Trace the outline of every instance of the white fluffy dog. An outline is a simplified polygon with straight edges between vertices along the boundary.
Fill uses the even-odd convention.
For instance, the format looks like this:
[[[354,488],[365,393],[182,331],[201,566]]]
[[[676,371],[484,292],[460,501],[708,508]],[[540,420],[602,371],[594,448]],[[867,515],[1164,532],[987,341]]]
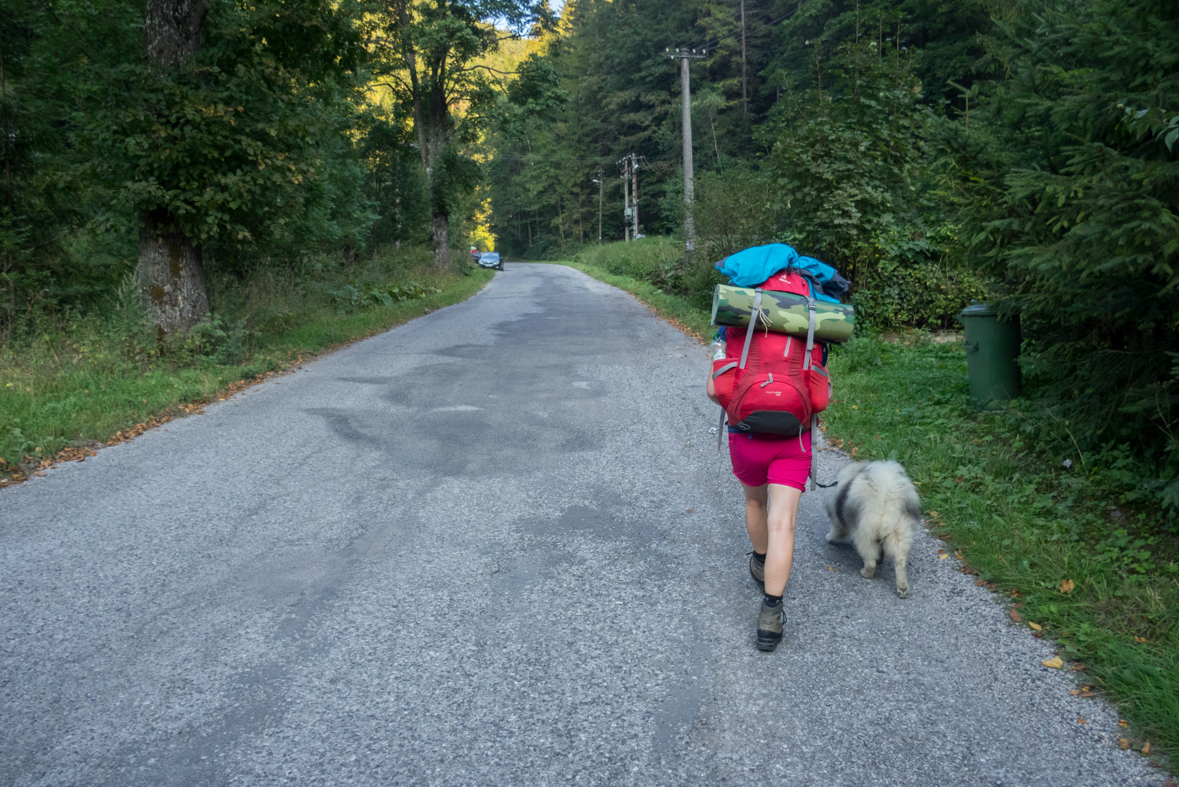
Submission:
[[[836,491],[826,499],[826,508],[832,528],[826,539],[830,542],[850,539],[864,562],[861,576],[871,579],[884,554],[894,560],[897,595],[904,599],[908,593],[906,563],[913,539],[913,529],[921,520],[919,497],[903,467],[895,461],[853,462],[842,469],[838,477]]]

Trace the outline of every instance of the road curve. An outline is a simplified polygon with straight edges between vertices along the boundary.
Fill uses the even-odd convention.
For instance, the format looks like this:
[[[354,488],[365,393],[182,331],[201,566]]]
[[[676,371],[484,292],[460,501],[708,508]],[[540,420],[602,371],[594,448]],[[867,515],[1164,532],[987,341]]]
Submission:
[[[895,597],[890,565],[866,582],[850,547],[827,545],[819,495],[804,495],[785,641],[772,655],[753,648],[758,594],[748,575],[739,490],[710,430],[718,413],[703,395],[705,351],[625,294],[563,266],[510,264],[476,297],[362,342],[182,420],[0,493],[0,785],[742,785],[1160,785],[1165,779],[1139,756],[1116,749],[1118,715],[1100,701],[1069,697],[1073,676],[1041,667],[1052,646],[1011,625],[997,602],[920,535],[911,560],[911,598]],[[824,452],[823,476],[829,479],[842,459]]]

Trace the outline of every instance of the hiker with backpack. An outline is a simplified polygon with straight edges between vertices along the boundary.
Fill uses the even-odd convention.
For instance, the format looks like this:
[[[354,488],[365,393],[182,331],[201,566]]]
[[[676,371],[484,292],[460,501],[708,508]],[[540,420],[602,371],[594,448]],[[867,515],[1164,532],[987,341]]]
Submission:
[[[832,388],[826,368],[828,336],[841,341],[850,335],[851,308],[838,305],[838,297],[847,291],[847,282],[832,268],[812,258],[802,257],[783,243],[744,250],[716,264],[735,286],[716,288],[712,321],[731,323],[720,327],[706,389],[708,397],[724,409],[722,420],[727,419],[730,461],[744,494],[746,527],[753,549],[749,565],[750,574],[764,592],[757,623],[757,648],[772,652],[781,641],[785,619],[783,597],[792,567],[797,513],[808,476],[814,481],[815,456],[812,450],[812,433],[817,427],[817,413],[827,408]]]

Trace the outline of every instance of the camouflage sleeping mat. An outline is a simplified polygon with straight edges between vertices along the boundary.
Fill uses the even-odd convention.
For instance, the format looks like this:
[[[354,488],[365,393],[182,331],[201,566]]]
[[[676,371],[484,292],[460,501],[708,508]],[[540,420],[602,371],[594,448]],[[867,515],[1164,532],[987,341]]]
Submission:
[[[779,291],[763,290],[759,323],[764,328],[772,332],[806,337],[809,323],[808,300],[805,296]],[[718,284],[714,292],[711,317],[713,325],[746,326],[750,323],[755,289]],[[854,308],[850,305],[815,300],[815,339],[842,344],[851,338],[854,326]]]

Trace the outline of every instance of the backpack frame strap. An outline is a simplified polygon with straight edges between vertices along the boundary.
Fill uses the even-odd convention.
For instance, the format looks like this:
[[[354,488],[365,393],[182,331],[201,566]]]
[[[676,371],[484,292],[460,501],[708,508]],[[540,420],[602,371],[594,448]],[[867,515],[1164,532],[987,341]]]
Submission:
[[[808,297],[808,303],[809,315],[807,341],[802,368],[804,371],[810,369],[812,351],[814,347],[814,334],[816,318],[816,303],[814,297]]]
[[[744,369],[746,365],[748,355],[757,321],[760,317],[760,307],[763,295],[763,290],[757,287],[751,309],[749,325],[747,327],[747,333],[739,364],[739,368]],[[812,311],[812,328],[813,326],[813,309]]]

